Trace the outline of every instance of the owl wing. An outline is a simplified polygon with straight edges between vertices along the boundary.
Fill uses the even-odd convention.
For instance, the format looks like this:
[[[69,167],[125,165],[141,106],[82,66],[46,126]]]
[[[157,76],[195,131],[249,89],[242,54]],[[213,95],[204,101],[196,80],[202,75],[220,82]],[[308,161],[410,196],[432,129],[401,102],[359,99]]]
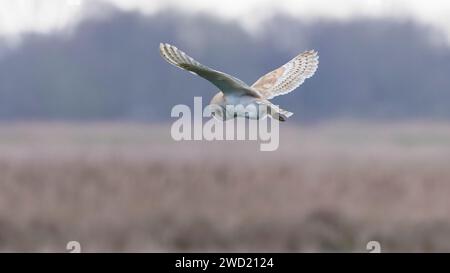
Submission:
[[[318,59],[319,57],[316,51],[310,50],[311,51],[306,51],[300,54],[284,65],[259,78],[252,86],[255,89],[259,91],[264,98],[269,99],[273,98],[273,97],[286,94],[292,91],[298,87],[308,78],[312,77],[317,69],[318,65]]]
[[[237,78],[222,72],[215,70],[203,65],[174,46],[173,45],[160,43],[160,52],[162,57],[168,62],[173,65],[188,71],[209,81],[221,90],[225,94],[236,94],[234,93],[244,94],[260,98],[261,94],[257,91],[249,86],[245,83]]]

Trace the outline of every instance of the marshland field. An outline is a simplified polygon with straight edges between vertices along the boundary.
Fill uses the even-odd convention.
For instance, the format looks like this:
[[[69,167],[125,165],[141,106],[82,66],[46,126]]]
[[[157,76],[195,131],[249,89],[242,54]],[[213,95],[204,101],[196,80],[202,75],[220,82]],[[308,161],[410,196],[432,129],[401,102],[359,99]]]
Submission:
[[[288,123],[281,124],[280,147],[276,152],[260,152],[258,142],[194,141],[174,142],[170,136],[170,126],[139,123],[28,123],[4,123],[0,125],[0,251],[38,251],[65,252],[67,241],[79,241],[83,251],[151,252],[156,251],[308,251],[350,251],[365,252],[367,242],[374,240],[380,242],[382,251],[450,251],[450,124],[437,122],[377,123],[339,122],[289,127]]]

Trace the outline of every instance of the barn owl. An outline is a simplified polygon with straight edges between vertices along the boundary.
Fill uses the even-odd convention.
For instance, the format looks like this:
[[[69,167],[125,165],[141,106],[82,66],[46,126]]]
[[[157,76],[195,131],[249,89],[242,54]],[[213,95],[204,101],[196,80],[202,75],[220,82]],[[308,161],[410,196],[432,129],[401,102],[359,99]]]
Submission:
[[[318,65],[318,54],[315,50],[306,51],[298,55],[282,66],[272,71],[258,79],[253,85],[249,86],[238,78],[210,68],[200,63],[173,45],[161,43],[160,48],[161,56],[168,62],[173,65],[188,71],[207,80],[217,87],[219,91],[211,100],[210,105],[215,105],[219,111],[213,111],[213,115],[217,118],[225,120],[237,117],[243,117],[251,119],[258,119],[269,116],[280,121],[284,121],[294,114],[284,110],[273,104],[269,100],[276,96],[287,94],[298,87],[308,78],[312,77],[317,69]]]

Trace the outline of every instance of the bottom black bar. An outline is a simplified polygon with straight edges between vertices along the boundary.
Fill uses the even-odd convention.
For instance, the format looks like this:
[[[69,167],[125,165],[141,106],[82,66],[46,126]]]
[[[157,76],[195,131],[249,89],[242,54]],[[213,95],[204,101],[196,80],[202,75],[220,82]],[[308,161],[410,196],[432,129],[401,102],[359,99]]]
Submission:
[[[42,269],[48,270],[57,269],[86,270],[100,269],[104,272],[109,269],[117,271],[130,272],[255,272],[314,272],[322,270],[336,270],[341,269],[346,270],[355,269],[360,272],[368,269],[377,270],[381,272],[398,267],[404,271],[408,268],[416,268],[421,265],[427,266],[430,271],[431,266],[446,266],[450,256],[446,254],[389,254],[383,253],[379,254],[359,253],[331,253],[323,254],[309,253],[305,254],[295,253],[147,253],[133,254],[129,253],[119,254],[105,254],[83,253],[77,254],[61,253],[59,254],[1,254],[0,259],[2,266],[7,267],[9,262],[17,271],[22,266],[32,266],[33,270]]]

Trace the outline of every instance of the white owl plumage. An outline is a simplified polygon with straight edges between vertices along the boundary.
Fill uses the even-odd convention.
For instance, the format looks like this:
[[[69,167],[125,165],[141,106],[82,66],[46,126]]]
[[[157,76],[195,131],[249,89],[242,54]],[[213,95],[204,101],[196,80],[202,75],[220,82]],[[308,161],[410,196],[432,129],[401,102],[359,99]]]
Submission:
[[[257,107],[264,106],[268,109],[265,113],[281,121],[284,121],[293,114],[276,106],[269,102],[273,97],[286,94],[296,89],[308,78],[312,77],[317,69],[318,65],[318,54],[315,50],[306,51],[298,55],[282,66],[259,78],[251,87],[237,78],[222,72],[213,69],[203,65],[173,45],[160,43],[160,49],[161,56],[169,63],[204,78],[219,88],[220,92],[213,97],[211,103],[224,107],[228,105],[253,105]],[[234,113],[232,116],[222,117],[226,119],[238,116],[243,116],[257,119],[261,118],[261,114],[243,113]]]

